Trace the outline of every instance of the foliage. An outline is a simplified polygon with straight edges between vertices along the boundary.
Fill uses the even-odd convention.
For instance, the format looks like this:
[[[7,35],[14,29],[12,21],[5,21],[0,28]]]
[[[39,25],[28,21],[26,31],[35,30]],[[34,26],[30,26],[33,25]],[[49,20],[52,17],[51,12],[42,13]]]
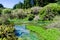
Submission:
[[[26,24],[26,28],[31,31],[30,32],[33,32],[36,33],[38,35],[38,37],[40,40],[59,40],[60,37],[60,30],[59,29],[60,28],[60,25],[59,24],[60,24],[60,22],[59,21],[60,19],[56,19],[57,21],[53,23],[53,21],[55,21],[55,19],[54,19],[56,16],[58,16],[57,18],[59,18],[60,15],[60,5],[54,2],[57,2],[58,0],[24,0],[24,3],[22,3],[20,2],[17,4],[16,5],[15,4],[13,8],[14,10],[11,9],[2,9],[2,8],[0,8],[0,14],[1,16],[0,16],[0,40],[26,40],[26,39],[24,39],[25,38],[25,35],[24,38],[17,38],[15,34],[14,31],[15,30],[14,27],[12,25],[16,25],[16,24],[19,24],[20,25],[20,24],[25,24],[25,23],[28,23]],[[0,4],[0,7],[3,7],[3,5]],[[35,20],[38,20],[38,21],[35,21]],[[41,8],[40,6],[42,6]],[[38,20],[38,18],[40,19]],[[35,19],[34,21],[33,19]],[[5,25],[3,26],[3,24]],[[50,24],[52,24],[52,25],[50,25]],[[51,3],[49,4],[49,3]],[[45,22],[45,21],[47,21]],[[50,21],[52,21],[50,22]],[[49,24],[49,23],[51,23]],[[50,27],[50,26],[52,26]],[[30,36],[32,36],[30,35]],[[47,5],[48,4],[48,5]],[[46,5],[46,6],[45,5]],[[59,16],[58,16],[59,15]],[[36,16],[37,16],[37,17]],[[36,17],[36,18],[35,17]],[[58,22],[57,22],[58,21]],[[52,23],[53,23],[53,24]],[[11,25],[10,24],[11,24]],[[49,25],[49,26],[48,25]],[[36,39],[35,40],[36,40]],[[38,39],[37,40],[38,40]]]
[[[2,13],[5,14],[11,14],[11,9],[3,9]]]
[[[4,9],[0,8],[0,17],[2,14],[2,10]]]
[[[45,0],[47,1],[43,0],[24,0],[24,3],[21,3],[21,2],[17,4],[13,7],[13,9],[20,8],[25,8],[23,9],[27,8],[25,9],[30,8],[36,6],[41,6],[42,7],[50,3],[55,3],[59,1],[57,0]]]
[[[60,16],[58,15],[54,17],[52,23],[51,22],[48,26],[44,26],[49,29],[54,28],[58,28],[59,30],[60,26],[60,17],[59,19]]]
[[[4,25],[3,27],[1,24],[0,29],[0,40],[17,40],[17,39],[14,33],[14,28],[11,26]]]
[[[28,20],[31,21],[34,19],[34,15],[30,14]]]
[[[0,8],[4,8],[5,7],[1,4],[0,3]]]
[[[43,7],[32,7],[31,10],[31,14],[37,15],[38,13],[39,15],[39,10]]]
[[[24,8],[27,8],[25,9],[30,8],[32,7],[31,4],[31,0],[24,0]]]
[[[13,9],[22,9],[23,7],[23,3],[19,2],[18,4],[14,5]]]
[[[44,6],[50,3],[54,3],[58,1],[59,0],[45,0],[47,1],[43,0],[38,0],[34,2],[38,2],[39,7],[40,6]]]
[[[9,19],[9,15],[5,14],[3,15],[1,15],[0,20],[0,25],[3,24],[10,24],[10,21],[7,19]]]
[[[52,4],[49,4],[41,9],[39,13],[40,13],[40,16],[41,20],[50,20],[54,18],[55,16],[59,14],[60,10],[60,6],[59,5],[55,3],[50,3]]]
[[[12,17],[16,18],[15,17],[20,19],[21,17],[22,19],[25,18],[27,16],[26,13],[25,14],[23,9],[15,9],[17,10],[13,10],[11,14],[13,16],[10,18],[14,18]]]

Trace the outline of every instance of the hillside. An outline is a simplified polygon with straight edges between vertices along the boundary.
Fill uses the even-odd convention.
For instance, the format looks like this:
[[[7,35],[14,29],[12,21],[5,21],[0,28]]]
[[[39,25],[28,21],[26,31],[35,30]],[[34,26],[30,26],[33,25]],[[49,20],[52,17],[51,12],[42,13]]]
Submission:
[[[2,4],[0,7],[0,40],[60,40],[60,6],[59,2],[56,1],[58,0],[56,0],[50,1],[52,0],[48,1],[49,0],[46,1],[42,0],[44,1],[39,0],[35,1],[37,0],[33,0],[32,3],[34,2],[34,4],[31,4],[30,1],[24,0],[24,3],[19,3],[14,6],[13,9],[9,8],[2,7],[4,6]]]

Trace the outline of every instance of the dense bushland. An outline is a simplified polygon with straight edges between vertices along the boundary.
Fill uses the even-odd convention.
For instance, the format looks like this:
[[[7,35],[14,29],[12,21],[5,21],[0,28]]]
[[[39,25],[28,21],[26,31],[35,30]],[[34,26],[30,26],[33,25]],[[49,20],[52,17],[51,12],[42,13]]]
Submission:
[[[1,17],[0,18],[3,19],[4,19],[4,21],[8,20],[9,19],[15,19],[15,18],[19,19],[23,19],[27,18],[28,22],[30,19],[31,21],[37,18],[37,20],[42,20],[40,21],[47,20],[53,20],[53,19],[56,15],[60,15],[60,5],[56,3],[51,3],[49,4],[44,7],[34,7],[30,9],[14,9],[16,10],[9,9],[5,9],[1,10],[0,8],[1,12],[0,13],[1,13]],[[29,11],[24,11],[27,10]],[[3,20],[0,21],[2,22]],[[4,18],[2,18],[2,17],[3,17]]]
[[[1,5],[0,3],[0,40],[23,40],[21,37],[21,39],[16,37],[15,33],[13,32],[15,31],[14,26],[15,25],[19,24],[19,26],[22,22],[22,24],[26,23],[28,24],[25,24],[27,29],[37,34],[39,39],[40,40],[59,40],[60,34],[60,29],[59,31],[60,27],[60,21],[59,23],[60,19],[56,19],[59,17],[60,17],[60,4],[58,4],[59,2],[58,1],[60,0],[45,0],[47,1],[43,0],[24,0],[24,3],[21,3],[21,2],[17,4],[13,7],[13,9],[3,7],[2,3]],[[32,3],[31,4],[31,2],[32,2]],[[50,28],[50,26],[51,26],[51,27]],[[26,40],[27,40],[27,39],[26,38]]]

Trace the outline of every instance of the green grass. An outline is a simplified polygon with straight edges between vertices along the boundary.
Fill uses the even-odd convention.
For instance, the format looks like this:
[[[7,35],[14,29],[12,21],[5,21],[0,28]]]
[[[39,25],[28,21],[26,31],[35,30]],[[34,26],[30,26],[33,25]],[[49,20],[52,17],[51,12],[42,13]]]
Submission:
[[[27,28],[28,29],[38,34],[38,37],[42,40],[58,40],[58,39],[60,36],[60,31],[56,28],[51,29],[47,29],[47,30],[41,27],[36,26],[32,25],[28,25]]]

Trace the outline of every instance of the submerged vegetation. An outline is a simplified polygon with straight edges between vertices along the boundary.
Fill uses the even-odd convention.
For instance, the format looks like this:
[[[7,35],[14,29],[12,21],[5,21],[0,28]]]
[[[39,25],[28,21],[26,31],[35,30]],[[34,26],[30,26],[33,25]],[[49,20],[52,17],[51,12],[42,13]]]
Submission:
[[[50,1],[46,0],[32,0],[34,1],[30,0],[24,0],[24,3],[21,3],[21,2],[17,4],[13,7],[13,9],[2,7],[4,6],[0,4],[0,40],[60,40],[60,18],[59,20],[60,16],[60,7],[59,0],[48,0]],[[22,36],[17,37],[15,33],[16,30],[14,26],[17,25],[21,25],[19,27],[23,27],[18,30],[17,31],[17,35],[21,35],[22,33]],[[29,30],[30,33],[26,34],[25,32],[28,32],[25,30]],[[31,1],[32,3],[33,4],[30,3]],[[18,26],[16,27],[18,28]]]

